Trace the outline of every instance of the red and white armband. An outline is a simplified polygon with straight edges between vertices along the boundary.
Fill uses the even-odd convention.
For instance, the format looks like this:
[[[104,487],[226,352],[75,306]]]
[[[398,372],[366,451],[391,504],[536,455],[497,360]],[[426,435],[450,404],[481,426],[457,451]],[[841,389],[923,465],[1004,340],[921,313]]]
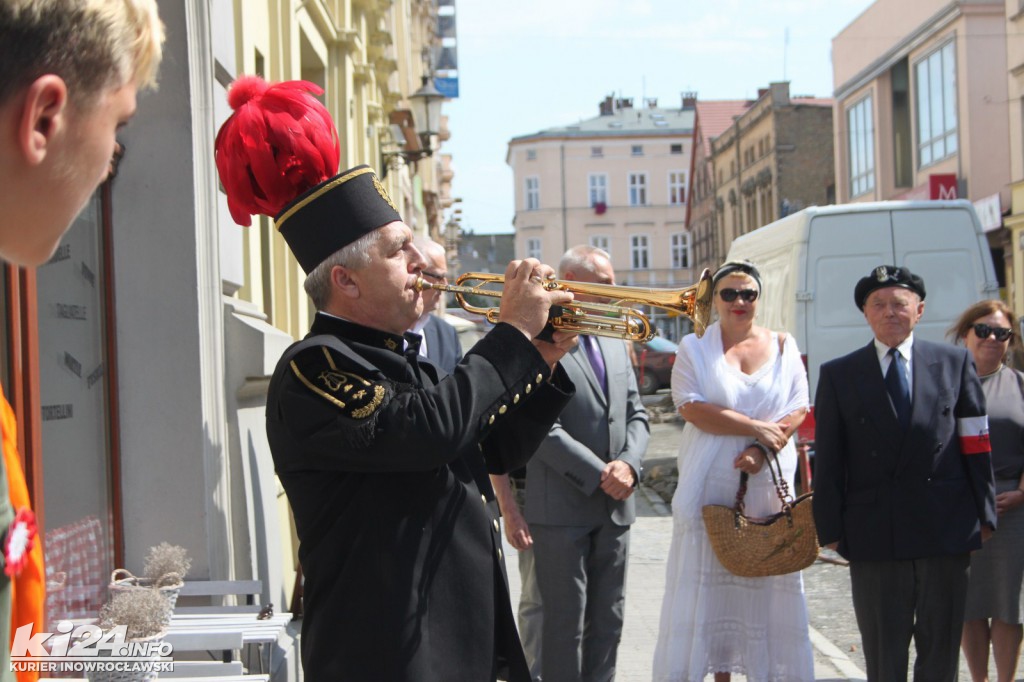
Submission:
[[[982,416],[962,418],[957,420],[957,429],[961,451],[964,456],[991,453],[987,414]]]

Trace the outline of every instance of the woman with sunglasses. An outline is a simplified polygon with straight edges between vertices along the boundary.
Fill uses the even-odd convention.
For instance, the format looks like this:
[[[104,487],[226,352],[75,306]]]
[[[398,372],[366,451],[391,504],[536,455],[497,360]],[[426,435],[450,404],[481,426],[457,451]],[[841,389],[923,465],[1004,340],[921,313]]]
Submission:
[[[745,501],[746,514],[766,517],[782,508],[764,460],[776,452],[785,477],[792,484],[797,456],[791,436],[804,419],[809,401],[806,375],[794,339],[754,324],[762,289],[760,275],[753,263],[727,262],[712,275],[716,319],[701,339],[689,334],[680,345],[672,376],[672,397],[685,423],[678,457],[679,483],[673,499],[674,532],[670,551],[653,676],[655,682],[700,682],[713,672],[715,682],[729,681],[732,673],[744,674],[749,682],[798,682],[815,679],[801,574],[748,579],[732,575],[720,564],[709,543],[700,511],[704,504],[733,505],[742,470],[750,475]]]
[[[986,399],[992,451],[992,462],[996,480],[996,508],[998,516],[998,530],[971,558],[965,619],[961,644],[973,682],[987,681],[990,643],[995,661],[998,681],[1014,680],[1024,633],[1021,597],[1024,574],[1024,375],[1004,364],[1011,348],[1020,345],[1016,337],[1017,321],[1009,307],[1000,300],[985,300],[970,306],[950,329],[948,336],[965,345],[973,357]]]

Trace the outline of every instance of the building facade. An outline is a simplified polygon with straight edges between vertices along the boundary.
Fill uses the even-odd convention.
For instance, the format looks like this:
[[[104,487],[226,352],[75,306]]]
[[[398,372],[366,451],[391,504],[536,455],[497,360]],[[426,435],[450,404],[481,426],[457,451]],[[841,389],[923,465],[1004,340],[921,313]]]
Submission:
[[[689,233],[685,225],[693,140],[694,107],[659,108],[653,100],[634,108],[632,100],[609,97],[600,105],[600,115],[573,125],[552,128],[511,139],[506,160],[513,170],[515,202],[515,257],[533,257],[555,266],[567,248],[583,242],[609,251],[619,285],[679,288],[693,283]],[[679,339],[686,325],[681,319],[654,310],[654,319],[666,335]]]
[[[697,100],[694,133],[693,167],[688,215],[686,223],[691,233],[691,251],[696,273],[706,269],[713,271],[724,261],[728,246],[725,241],[725,231],[721,229],[725,208],[724,201],[717,196],[715,168],[711,152],[711,141],[724,132],[754,102],[742,100],[704,101]]]
[[[1007,78],[1008,82],[1007,111],[1009,138],[1011,193],[1010,214],[1003,221],[1009,233],[1008,246],[1012,265],[1007,272],[1007,290],[1009,303],[1018,316],[1024,315],[1024,42],[1018,36],[1024,29],[1024,4],[1019,0],[1005,0],[1007,47]],[[1010,36],[1016,36],[1016,40],[1011,40]]]
[[[1010,206],[1012,140],[1020,138],[1020,126],[1013,128],[1008,112],[1020,106],[1007,93],[1017,80],[1011,60],[1020,60],[1018,2],[974,0],[877,0],[833,39],[833,66],[836,102],[835,131],[837,191],[841,201],[962,198],[974,201],[987,234],[1001,285],[1012,280],[1014,267],[1009,231],[1002,226],[1002,215]]]
[[[735,238],[807,206],[835,203],[834,158],[832,150],[832,100],[809,97],[790,97],[788,82],[780,82],[760,91],[759,97],[720,134],[711,141],[711,162],[713,166],[715,205],[720,212],[717,228],[721,230],[722,258],[726,255],[729,246]]]

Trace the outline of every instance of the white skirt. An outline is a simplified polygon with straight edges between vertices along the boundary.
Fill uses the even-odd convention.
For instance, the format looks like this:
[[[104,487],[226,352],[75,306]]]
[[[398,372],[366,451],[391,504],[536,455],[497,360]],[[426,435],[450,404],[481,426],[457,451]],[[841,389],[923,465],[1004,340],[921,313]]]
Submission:
[[[700,682],[713,672],[743,673],[750,682],[810,682],[814,681],[813,656],[801,573],[761,578],[742,578],[730,574],[715,557],[702,523],[682,518],[674,499],[674,531],[666,573],[666,588],[653,669],[655,682]],[[733,468],[733,438],[700,439],[724,446],[713,462],[705,483],[702,504],[733,504],[739,480],[739,471]],[[778,511],[781,507],[766,467],[750,479],[745,500],[746,513],[760,517]],[[791,486],[796,459],[792,442],[780,454],[783,471]]]

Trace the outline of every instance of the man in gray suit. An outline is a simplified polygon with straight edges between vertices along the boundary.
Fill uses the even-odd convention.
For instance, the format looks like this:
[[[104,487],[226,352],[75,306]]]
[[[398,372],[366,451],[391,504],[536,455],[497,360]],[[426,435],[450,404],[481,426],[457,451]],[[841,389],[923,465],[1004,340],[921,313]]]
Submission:
[[[429,289],[421,293],[424,310],[410,331],[421,336],[420,355],[426,357],[445,374],[453,374],[455,366],[462,360],[462,353],[457,330],[437,314],[443,293],[439,290]],[[420,273],[425,280],[433,284],[446,283],[448,278],[445,247],[429,238],[418,238],[413,241],[430,265]]]
[[[635,518],[635,502],[631,497],[638,483],[642,457],[649,439],[649,426],[625,343],[619,339],[580,335],[579,345],[563,358],[562,365],[578,389],[527,466],[525,517],[532,535],[537,580],[543,605],[541,660],[542,678],[545,682],[604,681],[614,679],[616,655],[622,629],[629,528]],[[614,271],[607,253],[591,246],[576,246],[565,253],[558,267],[561,280],[614,284]],[[586,295],[576,295],[576,300],[587,300]]]

